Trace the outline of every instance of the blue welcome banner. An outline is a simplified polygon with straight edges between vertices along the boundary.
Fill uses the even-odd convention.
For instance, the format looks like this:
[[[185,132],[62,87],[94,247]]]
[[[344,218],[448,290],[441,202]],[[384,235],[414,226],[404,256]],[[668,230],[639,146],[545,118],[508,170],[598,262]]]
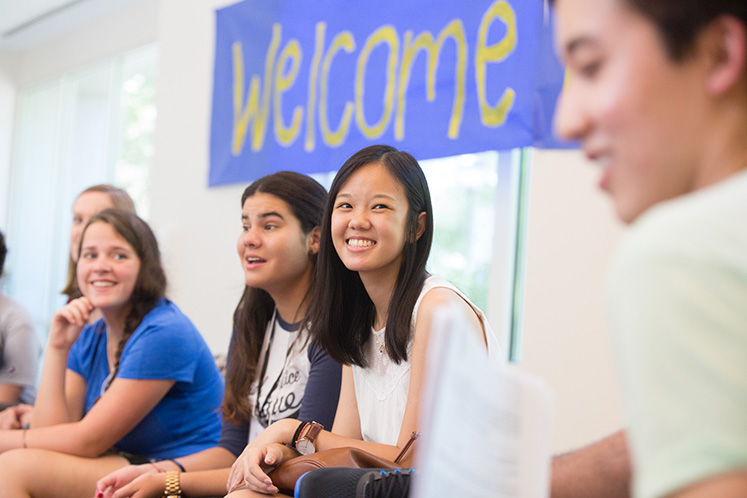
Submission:
[[[209,182],[210,186],[249,181],[274,171],[291,170],[307,173],[334,171],[354,152],[373,143],[387,143],[423,159],[526,146],[558,147],[551,131],[551,118],[564,73],[552,51],[549,23],[543,0],[304,0],[247,0],[216,11],[216,40]]]

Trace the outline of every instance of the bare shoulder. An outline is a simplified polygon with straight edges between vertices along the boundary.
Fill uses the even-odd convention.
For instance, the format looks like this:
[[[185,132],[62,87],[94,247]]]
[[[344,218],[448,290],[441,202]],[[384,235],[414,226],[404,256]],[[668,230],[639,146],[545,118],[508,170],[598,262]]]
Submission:
[[[462,312],[472,326],[471,328],[484,344],[485,339],[482,321],[478,315],[478,311],[469,304],[458,294],[454,290],[447,287],[437,287],[428,291],[423,297],[418,310],[416,324],[416,333],[424,327],[430,328],[434,310],[440,306],[447,305],[458,307]]]

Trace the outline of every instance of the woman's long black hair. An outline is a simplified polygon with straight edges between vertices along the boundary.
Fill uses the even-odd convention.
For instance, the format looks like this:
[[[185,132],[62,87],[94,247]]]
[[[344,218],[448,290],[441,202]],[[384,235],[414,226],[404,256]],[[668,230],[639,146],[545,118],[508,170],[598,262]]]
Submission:
[[[246,286],[234,313],[234,339],[228,361],[227,380],[222,409],[225,419],[235,423],[250,419],[252,408],[248,396],[255,374],[266,329],[275,308],[275,303],[269,293],[261,289]],[[309,234],[314,227],[320,225],[324,204],[327,198],[327,193],[323,186],[308,176],[294,172],[282,171],[258,179],[246,188],[241,197],[242,209],[246,199],[258,193],[268,193],[286,202],[299,221],[304,234]],[[311,255],[313,265],[317,255]]]
[[[325,348],[332,358],[343,364],[367,366],[363,348],[370,338],[376,315],[376,310],[357,272],[349,270],[345,267],[334,247],[331,236],[331,218],[336,196],[349,177],[361,167],[373,163],[382,164],[402,186],[408,201],[408,211],[403,258],[389,306],[385,333],[386,353],[397,363],[407,360],[407,348],[412,336],[412,313],[426,277],[425,269],[433,238],[433,221],[431,200],[426,178],[417,161],[409,154],[386,145],[374,145],[360,150],[346,161],[337,174],[332,184],[323,217],[319,252],[316,269],[315,288],[308,309],[306,323],[314,338]],[[421,212],[426,212],[425,231],[417,238],[418,218]]]

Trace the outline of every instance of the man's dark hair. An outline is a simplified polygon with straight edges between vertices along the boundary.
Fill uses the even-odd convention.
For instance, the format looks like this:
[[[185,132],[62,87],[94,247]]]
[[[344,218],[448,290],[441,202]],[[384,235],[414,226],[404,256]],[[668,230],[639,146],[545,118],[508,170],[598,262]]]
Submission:
[[[683,60],[691,51],[696,38],[701,30],[721,15],[727,15],[732,16],[740,20],[747,26],[747,1],[743,0],[619,0],[648,19],[655,25],[671,59],[677,61]],[[551,5],[557,4],[557,0],[549,0]]]

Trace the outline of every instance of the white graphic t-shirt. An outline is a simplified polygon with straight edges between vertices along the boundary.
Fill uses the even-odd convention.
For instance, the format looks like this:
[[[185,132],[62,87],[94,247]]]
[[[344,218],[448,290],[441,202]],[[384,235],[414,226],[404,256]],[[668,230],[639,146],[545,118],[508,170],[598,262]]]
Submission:
[[[268,426],[275,421],[285,418],[298,418],[300,409],[308,379],[310,368],[307,345],[308,332],[298,330],[298,324],[289,324],[282,320],[276,311],[267,328],[257,364],[257,375],[249,394],[252,412],[248,441],[251,441]]]

